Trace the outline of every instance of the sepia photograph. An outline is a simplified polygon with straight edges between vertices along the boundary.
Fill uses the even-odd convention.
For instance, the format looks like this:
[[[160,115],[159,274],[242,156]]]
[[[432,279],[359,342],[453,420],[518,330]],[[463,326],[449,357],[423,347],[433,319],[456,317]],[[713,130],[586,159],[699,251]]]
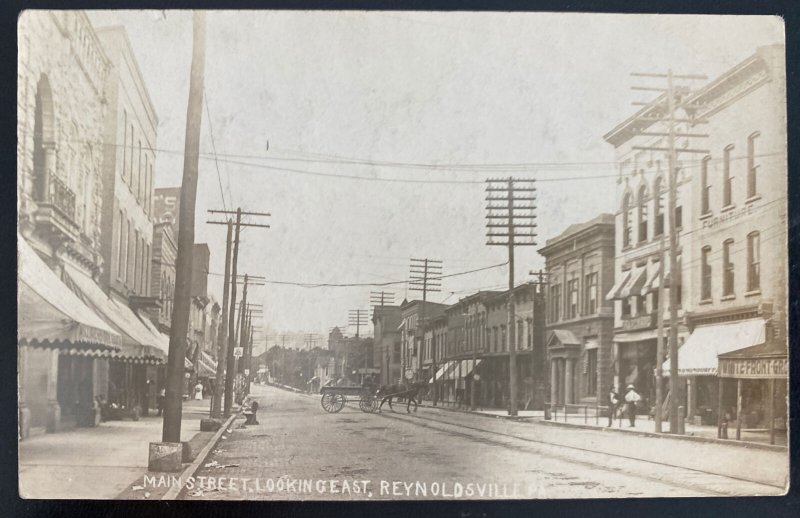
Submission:
[[[22,10],[17,21],[16,171],[18,495],[24,499],[192,501],[462,501],[779,496],[789,489],[789,249],[785,21],[778,16],[512,12],[248,10],[67,10]]]

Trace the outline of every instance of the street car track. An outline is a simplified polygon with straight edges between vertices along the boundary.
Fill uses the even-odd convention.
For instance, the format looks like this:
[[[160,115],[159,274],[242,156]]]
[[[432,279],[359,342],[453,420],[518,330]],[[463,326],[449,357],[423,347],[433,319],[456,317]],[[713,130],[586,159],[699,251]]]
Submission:
[[[768,495],[777,495],[785,492],[785,487],[768,483],[749,480],[744,478],[656,461],[646,460],[631,456],[601,452],[575,446],[557,444],[506,433],[494,431],[445,420],[406,414],[380,413],[381,416],[446,433],[493,444],[507,448],[545,456],[594,468],[641,478],[683,489],[719,496]],[[540,445],[535,451],[523,445],[515,445],[490,437],[476,437],[475,432],[485,435],[502,437],[507,439]],[[541,445],[546,449],[557,448],[581,453],[581,458],[554,452],[542,451]],[[669,478],[654,476],[652,466],[657,466],[661,472],[675,471]],[[752,491],[728,490],[723,486],[736,484],[740,489],[743,484],[751,486]],[[682,482],[687,476],[697,480],[691,484]],[[631,470],[630,463],[638,464],[640,469]],[[627,465],[613,466],[623,460]],[[595,456],[595,461],[587,460]],[[472,434],[463,430],[470,430]]]

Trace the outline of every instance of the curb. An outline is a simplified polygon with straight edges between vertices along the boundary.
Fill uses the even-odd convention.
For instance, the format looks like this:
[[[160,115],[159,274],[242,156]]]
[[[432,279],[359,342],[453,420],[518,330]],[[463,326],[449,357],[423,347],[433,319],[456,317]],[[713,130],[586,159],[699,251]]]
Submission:
[[[688,435],[676,435],[665,433],[660,433],[645,431],[603,427],[576,423],[566,423],[553,421],[541,420],[534,423],[567,428],[574,428],[630,434],[646,437],[661,438],[676,440],[682,440],[712,444],[716,444],[751,449],[758,449],[779,452],[787,452],[788,448],[785,446],[734,440],[703,437]]]
[[[198,454],[193,462],[185,469],[180,473],[180,479],[182,482],[193,476],[210,452],[213,447],[215,447],[221,436],[228,428],[241,411],[241,410],[230,416]],[[162,496],[160,500],[175,500],[184,487],[183,483],[171,486],[167,492]]]
[[[689,435],[674,435],[667,433],[660,433],[612,427],[610,428],[577,423],[566,423],[534,417],[507,416],[486,414],[478,411],[464,410],[428,405],[419,405],[422,407],[466,414],[471,414],[489,418],[510,420],[520,422],[570,428],[575,428],[599,431],[608,431],[631,434],[646,437],[661,438],[699,442],[710,444],[719,444],[729,446],[778,452],[787,452],[789,447],[778,445],[773,445],[761,443],[704,437]]]

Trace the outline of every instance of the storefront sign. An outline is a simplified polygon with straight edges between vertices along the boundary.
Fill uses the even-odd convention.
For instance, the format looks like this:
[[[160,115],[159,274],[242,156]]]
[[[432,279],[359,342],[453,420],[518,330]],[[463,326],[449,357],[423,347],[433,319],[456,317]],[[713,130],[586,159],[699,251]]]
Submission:
[[[622,329],[626,331],[636,330],[649,328],[653,326],[653,315],[643,315],[635,317],[627,318],[623,318],[622,323]]]
[[[788,358],[764,359],[724,359],[720,358],[719,363],[718,374],[720,377],[735,378],[750,378],[754,379],[775,378],[780,378],[784,379],[788,377]]]
[[[703,230],[709,230],[719,225],[733,222],[745,216],[752,215],[755,211],[753,204],[749,204],[744,207],[726,212],[718,216],[713,217],[703,220]]]

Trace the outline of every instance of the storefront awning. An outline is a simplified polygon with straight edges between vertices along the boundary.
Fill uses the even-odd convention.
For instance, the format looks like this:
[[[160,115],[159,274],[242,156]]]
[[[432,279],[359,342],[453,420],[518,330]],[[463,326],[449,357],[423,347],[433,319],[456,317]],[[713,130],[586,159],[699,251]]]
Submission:
[[[472,359],[460,360],[460,363],[460,365],[454,368],[454,372],[457,377],[465,378],[481,363],[482,359],[476,359],[474,363]],[[455,362],[458,364],[459,362]]]
[[[18,342],[30,345],[68,345],[77,352],[83,351],[87,354],[109,353],[116,350],[122,343],[121,336],[89,307],[78,298],[44,262],[27,242],[18,234]]]
[[[458,363],[454,361],[449,361],[444,364],[439,368],[434,377],[430,377],[429,383],[433,383],[435,377],[436,381],[440,381],[447,378],[444,376],[451,371],[453,367]]]
[[[615,334],[613,340],[614,342],[621,343],[627,343],[644,341],[657,339],[658,334],[656,329],[648,329],[650,330],[636,331],[632,332]],[[666,342],[668,331],[665,327],[664,336],[665,342]]]
[[[209,354],[204,351],[200,351],[198,358],[197,365],[198,371],[197,373],[199,377],[215,378],[216,376],[217,363]]]
[[[613,286],[609,291],[606,296],[606,301],[611,301],[620,298],[618,295],[621,290],[625,285],[629,279],[631,274],[631,270],[622,272],[620,278]]]
[[[646,278],[646,267],[639,267],[634,270],[629,280],[622,288],[619,294],[619,298],[626,298],[633,295],[639,295]]]
[[[678,351],[678,376],[706,375],[713,376],[717,375],[718,361],[719,355],[754,346],[765,342],[765,321],[761,319],[750,319],[741,321],[697,327]],[[665,376],[669,376],[669,359],[661,366]]]
[[[162,349],[163,345],[161,338],[151,333],[146,325],[136,316],[132,310],[123,304],[108,297],[96,283],[89,277],[70,265],[65,265],[65,281],[82,300],[93,309],[111,326],[123,336],[123,341],[119,352],[113,356],[123,360],[136,361],[157,362],[166,361],[166,356]]]

